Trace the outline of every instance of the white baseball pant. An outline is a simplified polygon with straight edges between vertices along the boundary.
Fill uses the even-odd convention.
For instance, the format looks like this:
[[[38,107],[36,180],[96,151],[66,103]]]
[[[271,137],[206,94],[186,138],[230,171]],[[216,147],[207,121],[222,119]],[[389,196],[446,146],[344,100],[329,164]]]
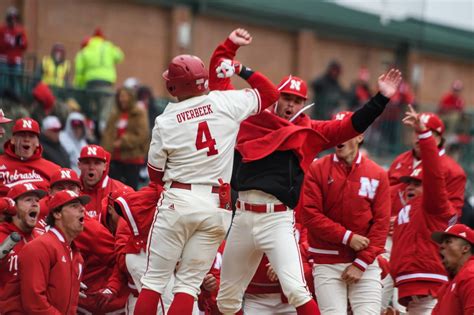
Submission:
[[[312,297],[306,285],[299,248],[294,231],[294,211],[289,211],[269,213],[256,213],[239,209],[236,212],[226,244],[223,257],[220,288],[217,299],[219,310],[225,314],[233,314],[241,309],[244,292],[254,275],[264,253],[266,254],[279,279],[284,293],[291,305],[298,307],[310,301]]]
[[[406,308],[398,303],[398,288],[394,287],[394,283],[393,279],[389,273],[382,281],[383,290],[382,291],[382,310],[386,310],[389,306],[391,304],[393,308],[401,314],[406,313]],[[391,236],[388,236],[386,241],[385,248],[385,253],[381,255],[389,261],[390,259],[390,255],[392,247],[393,241]]]
[[[146,269],[147,258],[146,253],[143,251],[138,254],[126,254],[125,258],[127,269],[133,280],[136,288],[140,293],[142,286],[141,279]],[[166,287],[164,292],[161,297],[161,301],[163,304],[165,310],[168,310],[173,298],[172,288],[173,288],[175,280],[174,274],[173,273]],[[131,293],[127,302],[127,308],[128,314],[133,314],[137,298]],[[157,315],[164,315],[162,311],[161,305],[160,304],[157,311]]]
[[[326,315],[347,314],[347,298],[349,300],[353,314],[357,315],[362,314],[364,315],[369,314],[379,315],[381,311],[381,297],[382,293],[381,274],[381,270],[378,264],[377,259],[373,264],[369,265],[362,277],[357,283],[348,286],[341,278],[342,272],[352,263],[326,264],[315,264],[313,267],[313,274],[315,286],[315,291],[320,311],[322,315]]]
[[[270,294],[244,294],[243,310],[245,315],[297,315],[295,307],[287,303],[282,302],[280,293],[274,293]]]
[[[177,270],[173,293],[181,292],[197,297],[200,291],[200,286],[205,276],[208,272],[216,255],[218,248],[225,236],[230,225],[231,217],[231,211],[218,208],[219,204],[218,194],[212,192],[212,186],[206,185],[193,185],[191,190],[176,188],[168,188],[164,191],[162,200],[158,207],[148,239],[148,262],[147,269],[141,280],[143,287],[160,293],[164,292],[166,286],[174,271],[179,259],[181,264]]]

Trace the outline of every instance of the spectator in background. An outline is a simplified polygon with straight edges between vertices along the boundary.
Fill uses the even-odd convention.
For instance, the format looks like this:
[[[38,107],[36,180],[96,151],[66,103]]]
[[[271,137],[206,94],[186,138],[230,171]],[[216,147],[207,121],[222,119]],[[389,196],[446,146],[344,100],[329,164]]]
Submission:
[[[60,132],[59,136],[59,140],[61,144],[65,149],[69,156],[70,164],[71,168],[78,173],[80,172],[78,165],[78,161],[80,154],[82,148],[87,145],[86,136],[86,130],[85,119],[84,115],[78,112],[72,112],[68,117],[66,121],[64,130]]]
[[[121,181],[132,188],[136,189],[138,185],[139,173],[140,166],[144,164],[145,156],[148,151],[148,145],[150,140],[147,114],[143,108],[138,107],[132,90],[122,86],[116,93],[116,108],[109,118],[103,135],[102,144],[105,150],[109,151],[112,155],[111,159],[110,172],[111,177]]]
[[[352,84],[351,89],[349,93],[349,98],[348,103],[350,111],[355,111],[361,107],[372,97],[372,93],[369,84],[370,74],[367,68],[363,67],[359,71],[357,80]]]
[[[42,147],[39,142],[40,129],[38,123],[34,120],[30,118],[21,118],[16,121],[13,130],[12,138],[5,143],[4,147],[5,153],[0,156],[0,195],[5,196],[10,188],[20,183],[31,182],[40,188],[46,190],[49,188],[49,183],[52,173],[60,167],[54,163],[42,158]]]
[[[153,92],[150,87],[146,86],[140,86],[137,90],[136,95],[137,93],[137,100],[138,106],[142,107],[148,114],[148,121],[150,129],[150,137],[151,133],[156,117],[159,116],[163,112],[164,108],[158,108],[154,98]]]
[[[66,53],[64,45],[60,43],[55,43],[51,50],[51,54],[43,57],[42,61],[38,70],[42,82],[50,86],[60,87],[64,87],[70,84],[70,80],[71,68],[70,61],[65,59]]]
[[[438,302],[432,314],[438,315],[447,314],[474,314],[474,231],[465,225],[458,224],[448,228],[444,232],[440,231],[432,233],[432,239],[440,245],[440,254],[442,258],[442,262],[451,281],[442,287],[438,293]]]
[[[33,90],[33,96],[34,100],[32,106],[32,115],[36,120],[41,121],[47,116],[51,114],[55,106],[56,99],[51,90],[45,83],[41,82],[36,85],[36,86]]]
[[[105,124],[112,106],[113,89],[112,88],[116,81],[116,65],[124,60],[124,55],[122,50],[110,41],[106,40],[101,28],[97,28],[85,47],[76,55],[75,64],[75,82],[77,87],[81,88],[85,88],[94,92],[97,100],[98,106],[100,112],[99,117],[99,121]],[[99,130],[104,130],[100,125]]]
[[[39,138],[40,143],[43,147],[43,158],[55,163],[64,168],[70,168],[70,162],[69,155],[59,141],[59,137],[62,126],[60,120],[55,116],[46,116],[42,123],[42,133]]]
[[[5,117],[4,113],[2,109],[0,109],[0,138],[2,138],[5,134],[5,130],[1,125],[8,123],[10,123],[12,120],[6,117]]]
[[[0,73],[10,75],[0,78],[1,82],[0,86],[6,87],[12,89],[15,93],[20,94],[19,79],[17,76],[21,75],[23,64],[23,55],[27,47],[27,37],[22,25],[20,23],[20,18],[18,10],[14,7],[9,7],[6,12],[5,24],[0,27]]]
[[[443,95],[440,101],[439,105],[438,112],[445,123],[447,132],[451,133],[455,132],[456,125],[459,121],[462,113],[463,113],[465,104],[464,100],[461,95],[463,88],[463,84],[461,80],[456,80],[452,83],[451,90]]]
[[[312,117],[322,120],[330,119],[332,114],[338,110],[345,97],[345,93],[339,82],[339,79],[342,72],[342,65],[337,61],[333,60],[328,64],[326,72],[320,77],[313,81],[311,85],[313,90],[315,104]]]

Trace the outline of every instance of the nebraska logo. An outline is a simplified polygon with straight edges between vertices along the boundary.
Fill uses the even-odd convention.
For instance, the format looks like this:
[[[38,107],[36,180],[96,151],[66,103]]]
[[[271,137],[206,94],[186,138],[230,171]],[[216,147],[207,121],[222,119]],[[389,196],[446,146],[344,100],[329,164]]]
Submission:
[[[0,179],[3,179],[3,184],[6,185],[12,184],[18,181],[22,180],[34,182],[43,181],[42,177],[33,170],[31,172],[25,173],[19,173],[16,169],[15,172],[11,175],[10,171],[6,171],[0,172]]]
[[[362,177],[361,176],[360,181],[361,186],[359,190],[359,196],[366,197],[370,198],[368,199],[373,199],[374,197],[379,184],[379,180],[374,179],[370,179],[366,177]]]
[[[296,80],[292,79],[290,82],[290,89],[300,91],[301,87],[301,81]]]
[[[97,148],[95,147],[87,147],[87,154],[90,155],[97,155]]]
[[[32,121],[30,120],[23,120],[22,123],[23,123],[22,126],[24,128],[32,129]]]
[[[403,225],[401,224],[409,223],[410,220],[409,213],[410,215],[411,205],[407,205],[401,209],[398,215],[398,225]]]
[[[61,178],[64,179],[71,179],[71,175],[70,170],[61,170]]]

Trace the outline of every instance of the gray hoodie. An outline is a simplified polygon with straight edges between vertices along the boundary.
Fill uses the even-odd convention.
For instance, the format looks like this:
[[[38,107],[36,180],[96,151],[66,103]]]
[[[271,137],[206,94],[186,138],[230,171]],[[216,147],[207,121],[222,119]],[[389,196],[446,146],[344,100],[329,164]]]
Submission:
[[[85,118],[83,114],[76,112],[74,112],[69,114],[68,118],[67,118],[64,130],[60,132],[60,142],[67,152],[70,158],[71,168],[79,174],[81,173],[78,167],[78,160],[82,147],[87,145],[86,138],[86,133],[84,128],[83,137],[79,138],[79,139],[75,137],[72,126],[71,122],[74,120],[78,120],[82,121],[85,129]]]

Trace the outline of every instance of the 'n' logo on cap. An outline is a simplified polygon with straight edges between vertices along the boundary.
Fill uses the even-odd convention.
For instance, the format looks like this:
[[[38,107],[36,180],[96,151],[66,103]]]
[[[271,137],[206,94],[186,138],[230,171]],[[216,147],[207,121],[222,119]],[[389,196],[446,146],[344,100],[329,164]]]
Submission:
[[[90,155],[97,155],[97,148],[95,147],[87,147],[87,154]]]
[[[410,176],[416,177],[419,176],[420,173],[422,169],[420,168],[418,168],[414,170],[413,171]]]
[[[467,238],[467,236],[465,232],[461,232],[463,233],[459,233],[459,235],[464,237]]]
[[[70,170],[61,170],[61,177],[62,179],[67,178],[71,179],[71,175]]]
[[[343,113],[338,113],[337,115],[336,113],[335,120],[343,120],[345,116],[345,114]]]
[[[301,87],[301,81],[296,80],[292,79],[290,82],[290,89],[300,91]]]
[[[65,190],[70,196],[74,198],[78,197],[78,195],[74,192],[69,190]]]
[[[25,183],[24,186],[26,190],[35,190],[35,186],[34,188],[33,184],[29,183]]]
[[[421,114],[420,116],[420,120],[423,124],[427,124],[429,122],[430,116],[431,115],[425,114]]]
[[[33,129],[32,128],[32,122],[33,121],[29,120],[24,119],[22,122],[23,124],[23,128]]]

